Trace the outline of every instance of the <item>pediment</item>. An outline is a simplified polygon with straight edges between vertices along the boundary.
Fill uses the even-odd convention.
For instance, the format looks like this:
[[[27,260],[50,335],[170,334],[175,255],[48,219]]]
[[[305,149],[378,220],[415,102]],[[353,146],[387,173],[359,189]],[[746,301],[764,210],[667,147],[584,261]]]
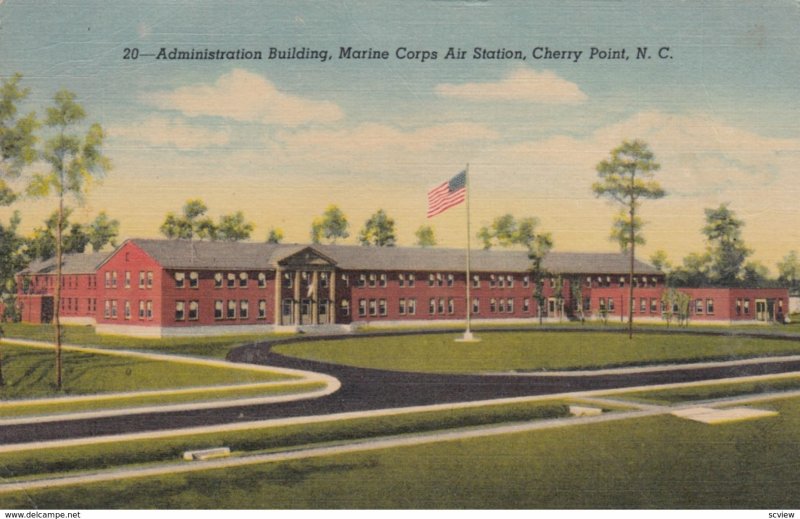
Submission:
[[[278,261],[278,264],[282,267],[298,268],[321,267],[331,267],[335,266],[336,262],[311,247],[307,247]]]

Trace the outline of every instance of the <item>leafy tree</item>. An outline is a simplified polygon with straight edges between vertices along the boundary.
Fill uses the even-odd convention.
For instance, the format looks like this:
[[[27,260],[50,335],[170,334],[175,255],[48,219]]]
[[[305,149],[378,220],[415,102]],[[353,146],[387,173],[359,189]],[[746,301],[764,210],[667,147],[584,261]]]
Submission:
[[[429,225],[421,225],[415,233],[416,239],[416,245],[423,248],[435,246],[437,243],[435,236],[434,229]]]
[[[37,154],[35,149],[36,139],[34,132],[39,126],[35,113],[31,113],[24,117],[17,117],[18,105],[29,95],[29,89],[22,89],[19,85],[22,75],[16,74],[9,79],[4,80],[0,86],[0,205],[5,206],[11,204],[17,196],[6,181],[18,178],[25,167],[37,159]]]
[[[20,177],[24,168],[35,160],[37,156],[35,148],[36,138],[33,132],[40,126],[35,114],[31,113],[24,117],[17,117],[18,105],[29,95],[29,90],[20,88],[21,75],[16,74],[9,79],[4,80],[0,86],[0,206],[10,205],[18,196],[9,185],[8,181]],[[20,219],[18,213],[14,213],[8,227],[0,227],[0,247],[3,259],[0,263],[0,276],[2,280],[2,298],[6,311],[16,308],[14,278],[14,273],[23,266],[17,262],[21,257],[18,252],[21,239],[16,232]],[[5,385],[2,368],[2,355],[0,351],[0,386]]]
[[[762,287],[769,283],[769,271],[767,267],[760,262],[756,261],[749,261],[744,265],[742,272],[742,285],[746,287]]]
[[[536,235],[532,241],[528,244],[528,256],[530,263],[530,270],[532,277],[534,289],[534,298],[537,302],[538,313],[540,324],[543,317],[542,310],[545,302],[543,284],[547,272],[543,265],[544,259],[547,254],[553,248],[553,241],[550,233],[541,233]]]
[[[16,290],[15,275],[26,266],[29,260],[26,253],[25,240],[18,232],[21,219],[19,211],[15,211],[7,225],[0,224],[0,263],[0,291],[5,310],[4,320],[15,320],[16,302],[15,298]],[[2,371],[0,366],[0,385],[2,385]]]
[[[598,163],[596,169],[601,180],[593,184],[592,188],[596,196],[608,198],[622,206],[622,212],[615,219],[612,229],[612,238],[618,242],[622,250],[629,251],[629,313],[628,327],[629,337],[632,338],[633,322],[633,281],[635,261],[635,245],[645,243],[641,233],[642,223],[637,213],[642,199],[657,199],[665,196],[665,192],[654,179],[654,174],[660,167],[648,145],[641,140],[625,141],[611,152],[610,157]]]
[[[277,244],[282,242],[284,238],[284,233],[282,229],[278,228],[271,228],[269,231],[266,242],[268,243]]]
[[[328,206],[323,214],[313,220],[311,228],[311,238],[313,243],[321,243],[323,239],[330,243],[335,243],[339,239],[345,239],[350,236],[348,230],[349,224],[345,215],[336,205],[332,204]]]
[[[777,265],[779,276],[779,281],[788,286],[793,293],[797,293],[798,289],[800,289],[800,260],[796,251],[792,249]]]
[[[368,246],[373,245],[381,247],[394,247],[396,242],[395,233],[395,224],[394,219],[390,218],[383,209],[380,209],[370,217],[365,223],[359,234],[359,241],[361,245]]]
[[[741,239],[741,230],[744,226],[744,222],[736,217],[734,212],[730,210],[725,203],[714,209],[705,209],[706,223],[702,231],[708,242],[708,252],[711,258],[710,273],[710,281],[714,284],[722,286],[735,286],[742,276],[745,262],[751,252],[744,244]]]
[[[189,199],[183,207],[181,215],[177,215],[173,212],[169,212],[160,228],[160,232],[169,239],[214,239],[216,236],[217,229],[213,222],[209,217],[205,216],[208,210],[206,205],[201,199]]]
[[[668,272],[672,270],[672,263],[668,260],[667,253],[663,250],[659,249],[653,253],[650,257],[650,262],[654,267],[663,272]]]
[[[104,247],[109,244],[113,247],[117,247],[116,238],[119,233],[119,220],[109,218],[105,211],[101,211],[95,219],[86,226],[86,232],[90,243],[94,252],[98,252]]]
[[[494,219],[491,225],[482,227],[476,235],[482,241],[484,250],[488,250],[495,245],[503,247],[521,246],[530,249],[536,238],[536,228],[539,222],[536,218],[532,217],[520,218],[518,221],[512,214],[505,214]]]
[[[241,210],[229,215],[222,215],[219,220],[216,230],[216,234],[215,238],[219,240],[230,241],[240,241],[249,239],[254,227],[252,223],[246,221],[244,215]]]
[[[97,123],[92,124],[84,135],[80,126],[86,116],[84,109],[75,100],[75,94],[66,90],[61,90],[54,96],[54,105],[48,108],[45,124],[52,134],[44,143],[44,149],[40,157],[49,165],[50,172],[34,175],[28,189],[32,195],[43,197],[54,193],[58,201],[58,213],[56,229],[56,274],[54,300],[54,316],[56,347],[56,385],[59,391],[62,387],[62,366],[60,309],[63,251],[63,229],[65,202],[67,198],[73,198],[78,204],[82,202],[87,188],[93,179],[101,176],[111,168],[110,160],[102,154],[101,149],[105,135],[101,126]]]
[[[667,277],[667,281],[670,286],[700,287],[708,284],[710,275],[711,258],[708,253],[691,253],[683,259],[682,266],[674,268]]]

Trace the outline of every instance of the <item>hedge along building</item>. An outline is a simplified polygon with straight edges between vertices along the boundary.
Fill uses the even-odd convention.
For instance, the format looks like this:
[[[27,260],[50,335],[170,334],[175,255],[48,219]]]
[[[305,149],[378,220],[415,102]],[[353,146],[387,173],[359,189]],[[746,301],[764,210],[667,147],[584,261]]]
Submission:
[[[464,322],[467,308],[463,250],[325,245],[299,245],[135,239],[126,241],[109,255],[68,255],[64,261],[62,313],[64,323],[95,323],[99,333],[150,336],[203,335],[273,331],[283,329],[345,329],[362,324],[379,325],[411,324],[421,322]],[[526,251],[473,251],[470,285],[472,318],[483,321],[521,322],[545,319],[549,321],[581,317],[626,318],[628,306],[628,255],[617,253],[579,253],[551,252],[546,256],[539,302]],[[787,289],[680,289],[692,298],[692,318],[718,322],[773,320],[789,302]],[[55,263],[53,259],[32,265],[18,275],[18,300],[23,321],[47,322],[52,315]],[[638,320],[660,320],[667,309],[661,299],[664,290],[664,274],[648,264],[636,261],[634,283],[634,310]]]

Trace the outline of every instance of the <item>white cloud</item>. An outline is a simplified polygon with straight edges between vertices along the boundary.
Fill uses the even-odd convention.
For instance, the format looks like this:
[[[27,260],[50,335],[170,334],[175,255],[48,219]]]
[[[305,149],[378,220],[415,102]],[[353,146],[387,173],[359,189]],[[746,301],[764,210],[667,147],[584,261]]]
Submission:
[[[441,84],[436,86],[436,93],[441,96],[473,101],[513,101],[548,104],[576,104],[584,102],[587,98],[586,94],[575,84],[560,77],[552,71],[545,70],[540,72],[529,68],[517,68],[501,81],[487,83]]]
[[[224,146],[230,143],[230,133],[227,129],[215,130],[194,126],[181,118],[169,118],[161,116],[151,116],[132,125],[108,127],[108,133],[113,138],[119,138],[131,142],[166,147],[172,147],[184,150],[213,146]]]
[[[143,100],[165,110],[177,110],[190,117],[201,116],[216,116],[243,122],[256,122],[293,127],[309,123],[328,123],[340,120],[343,116],[342,111],[335,103],[302,98],[279,91],[272,82],[260,75],[240,69],[236,69],[222,76],[213,84],[196,85],[180,87],[172,91],[148,94]]]

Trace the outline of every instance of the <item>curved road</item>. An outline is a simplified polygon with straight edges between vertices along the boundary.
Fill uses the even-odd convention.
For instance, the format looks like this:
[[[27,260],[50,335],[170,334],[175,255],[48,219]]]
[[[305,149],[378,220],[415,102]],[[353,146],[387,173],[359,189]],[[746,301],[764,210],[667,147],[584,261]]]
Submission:
[[[471,375],[429,374],[398,372],[351,367],[292,358],[269,352],[265,349],[249,347],[237,360],[326,373],[338,378],[343,386],[335,393],[318,399],[269,404],[237,406],[206,410],[177,411],[15,425],[0,427],[0,443],[5,444],[118,434],[290,417],[490,399],[682,382],[786,372],[800,370],[800,361],[775,362],[696,369],[686,369],[679,366],[667,371],[606,375],[555,376]]]

